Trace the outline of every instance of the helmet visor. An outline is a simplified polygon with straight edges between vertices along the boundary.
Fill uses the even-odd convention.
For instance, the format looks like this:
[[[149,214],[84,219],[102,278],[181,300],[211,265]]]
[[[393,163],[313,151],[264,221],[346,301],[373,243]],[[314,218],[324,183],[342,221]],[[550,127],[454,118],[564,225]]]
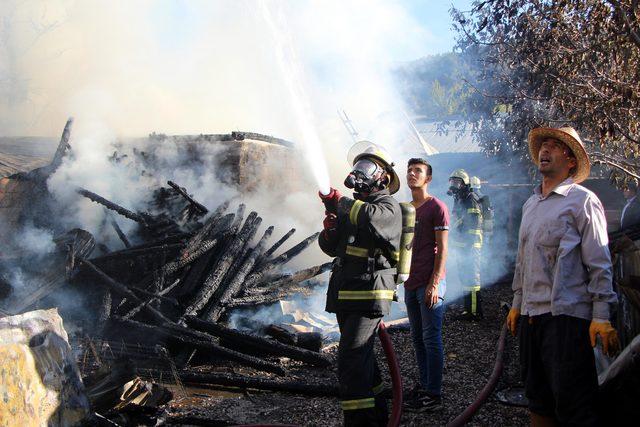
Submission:
[[[463,184],[463,183],[462,179],[455,177],[449,179],[449,183],[450,189],[453,189],[458,190],[462,188]]]
[[[367,159],[361,159],[354,165],[353,170],[354,173],[358,173],[367,178],[370,179],[374,177],[379,168],[377,164],[371,160]]]

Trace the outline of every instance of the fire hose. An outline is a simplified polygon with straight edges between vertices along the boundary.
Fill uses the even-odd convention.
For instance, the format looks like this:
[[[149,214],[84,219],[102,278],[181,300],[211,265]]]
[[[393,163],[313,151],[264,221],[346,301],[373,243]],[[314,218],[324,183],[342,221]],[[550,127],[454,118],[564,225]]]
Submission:
[[[507,327],[506,322],[503,325],[497,346],[497,353],[493,371],[487,382],[474,401],[460,414],[457,417],[447,424],[447,427],[457,427],[462,426],[470,420],[493,392],[503,371],[504,363],[504,356],[503,358],[507,333]]]
[[[378,330],[378,334],[386,358],[390,373],[392,384],[392,396],[393,400],[392,409],[392,413],[387,425],[387,427],[395,427],[399,426],[402,413],[402,395],[403,387],[398,360],[394,351],[390,336],[383,321],[381,321]]]

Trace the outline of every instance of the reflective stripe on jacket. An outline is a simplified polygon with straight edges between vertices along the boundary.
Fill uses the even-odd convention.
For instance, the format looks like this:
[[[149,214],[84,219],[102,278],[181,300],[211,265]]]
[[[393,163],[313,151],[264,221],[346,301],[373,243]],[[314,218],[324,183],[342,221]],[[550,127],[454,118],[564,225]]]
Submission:
[[[480,249],[483,244],[483,226],[482,207],[477,194],[470,192],[466,197],[456,200],[454,205],[453,212],[454,217],[451,238],[451,246],[462,248],[473,248]]]
[[[402,227],[402,215],[399,203],[389,194],[388,190],[383,190],[369,196],[363,200],[356,200],[346,197],[341,198],[338,207],[337,229],[333,239],[320,238],[319,243],[322,250],[329,255],[336,257],[327,293],[326,310],[330,312],[344,311],[369,313],[379,315],[387,314],[395,295],[395,267],[399,258],[400,239]]]

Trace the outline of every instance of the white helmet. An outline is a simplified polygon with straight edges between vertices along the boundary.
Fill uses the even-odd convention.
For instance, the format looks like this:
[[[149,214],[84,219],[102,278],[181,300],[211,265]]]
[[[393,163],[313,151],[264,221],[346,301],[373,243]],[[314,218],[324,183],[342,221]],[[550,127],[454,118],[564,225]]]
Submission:
[[[480,189],[481,187],[481,182],[480,178],[476,176],[472,176],[470,179],[470,187],[473,189]]]
[[[360,160],[364,158],[372,158],[382,163],[390,178],[389,186],[388,186],[390,194],[394,194],[399,190],[400,182],[398,175],[393,168],[394,164],[388,152],[382,147],[369,141],[360,141],[353,145],[350,149],[347,156],[350,165],[353,166]]]

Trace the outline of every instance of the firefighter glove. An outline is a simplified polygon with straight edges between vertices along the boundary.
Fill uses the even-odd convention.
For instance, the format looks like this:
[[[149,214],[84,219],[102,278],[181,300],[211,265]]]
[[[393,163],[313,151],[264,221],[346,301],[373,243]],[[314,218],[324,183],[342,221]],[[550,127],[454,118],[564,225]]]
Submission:
[[[325,212],[326,214],[325,219],[324,217],[323,224],[324,230],[329,231],[333,231],[336,229],[337,223],[337,217],[334,213]]]
[[[591,321],[589,329],[590,340],[592,347],[596,347],[596,336],[599,334],[602,342],[603,350],[605,355],[611,356],[618,352],[619,348],[619,344],[617,332],[612,326],[609,321],[602,321],[595,319]]]
[[[512,307],[509,311],[507,318],[507,326],[513,337],[516,335],[517,325],[518,320],[520,316],[520,310]]]
[[[325,195],[320,192],[318,193],[320,198],[325,206],[326,210],[333,214],[337,214],[337,207],[339,199],[342,198],[342,194],[334,188],[330,188],[329,194]]]

